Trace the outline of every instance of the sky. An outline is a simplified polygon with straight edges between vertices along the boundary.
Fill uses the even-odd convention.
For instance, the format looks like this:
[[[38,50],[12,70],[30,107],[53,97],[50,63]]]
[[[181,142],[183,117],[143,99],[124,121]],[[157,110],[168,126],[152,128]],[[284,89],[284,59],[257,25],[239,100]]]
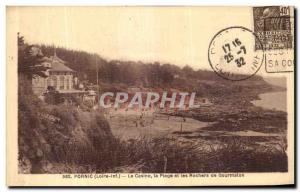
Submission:
[[[28,43],[53,45],[78,50],[82,50],[92,53],[96,53],[109,60],[114,59],[140,61],[157,61],[163,63],[169,63],[181,66],[189,65],[195,69],[211,69],[208,60],[208,50],[209,44],[214,35],[223,29],[232,26],[243,26],[251,29],[253,25],[251,8],[247,7],[236,8],[222,7],[140,7],[28,7],[10,7],[7,12],[10,16],[7,24],[17,24],[17,30],[23,35]]]

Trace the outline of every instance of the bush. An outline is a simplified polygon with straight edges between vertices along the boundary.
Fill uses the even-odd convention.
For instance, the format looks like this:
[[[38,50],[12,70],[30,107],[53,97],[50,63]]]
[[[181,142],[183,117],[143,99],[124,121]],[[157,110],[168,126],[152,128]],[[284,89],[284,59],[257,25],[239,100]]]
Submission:
[[[60,93],[54,89],[50,87],[50,89],[48,86],[48,89],[46,93],[44,94],[45,98],[45,102],[48,104],[55,105],[60,104],[64,102],[64,99]]]

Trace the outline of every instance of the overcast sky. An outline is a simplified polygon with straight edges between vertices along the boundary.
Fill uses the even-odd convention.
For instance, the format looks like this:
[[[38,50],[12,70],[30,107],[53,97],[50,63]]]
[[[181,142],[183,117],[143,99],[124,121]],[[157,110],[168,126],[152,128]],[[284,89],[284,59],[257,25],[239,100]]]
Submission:
[[[32,43],[54,44],[55,45],[73,49],[82,50],[93,53],[97,53],[107,59],[118,59],[140,61],[158,61],[164,63],[172,63],[180,66],[189,65],[196,69],[202,68],[207,69],[211,69],[208,62],[207,56],[209,43],[214,35],[220,30],[230,26],[245,26],[251,29],[253,25],[251,9],[246,7],[242,8],[237,8],[233,10],[227,7],[219,8],[196,7],[192,8],[176,7],[155,7],[142,8],[138,7],[123,8],[117,7],[48,7],[20,7],[18,8],[9,8],[8,13],[13,10],[13,18],[8,22],[17,22],[19,30],[23,36],[24,35],[27,42]]]

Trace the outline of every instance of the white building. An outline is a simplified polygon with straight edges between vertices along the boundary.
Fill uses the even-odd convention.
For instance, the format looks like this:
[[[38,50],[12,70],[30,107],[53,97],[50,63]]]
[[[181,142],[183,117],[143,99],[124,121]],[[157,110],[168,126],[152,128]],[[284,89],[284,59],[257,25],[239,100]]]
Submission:
[[[46,71],[47,78],[46,76],[46,78],[38,76],[33,77],[32,81],[32,85],[33,91],[35,94],[40,95],[44,93],[47,89],[50,86],[56,89],[57,91],[62,92],[72,92],[73,89],[74,90],[74,75],[76,72],[65,65],[66,62],[59,58],[58,58],[56,54],[53,55],[55,56],[48,57],[44,57],[42,63],[42,65],[51,68]]]

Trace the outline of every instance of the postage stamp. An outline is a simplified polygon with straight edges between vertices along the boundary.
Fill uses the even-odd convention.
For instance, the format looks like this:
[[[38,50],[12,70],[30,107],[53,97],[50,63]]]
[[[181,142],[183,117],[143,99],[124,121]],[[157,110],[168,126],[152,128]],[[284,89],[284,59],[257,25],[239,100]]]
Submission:
[[[269,6],[267,7],[253,7],[254,27],[254,31],[258,37],[255,44],[255,49],[260,50],[264,49],[265,50],[288,49],[293,49],[293,41],[291,21],[292,11],[290,7],[284,6]]]
[[[255,41],[255,50],[264,50],[266,59],[265,60],[265,69],[267,73],[271,73],[292,72],[294,71],[294,11],[293,7],[285,6],[269,6],[265,7],[253,7],[254,31],[257,37],[258,37]]]
[[[222,30],[217,33],[213,38],[210,43],[208,53],[208,57],[210,64],[212,68],[216,73],[216,74],[225,79],[235,81],[244,80],[249,78],[257,73],[261,66],[263,62],[264,58],[264,54],[263,50],[259,51],[255,51],[253,47],[255,41],[261,44],[260,41],[254,33],[250,30],[244,27],[234,26]]]

